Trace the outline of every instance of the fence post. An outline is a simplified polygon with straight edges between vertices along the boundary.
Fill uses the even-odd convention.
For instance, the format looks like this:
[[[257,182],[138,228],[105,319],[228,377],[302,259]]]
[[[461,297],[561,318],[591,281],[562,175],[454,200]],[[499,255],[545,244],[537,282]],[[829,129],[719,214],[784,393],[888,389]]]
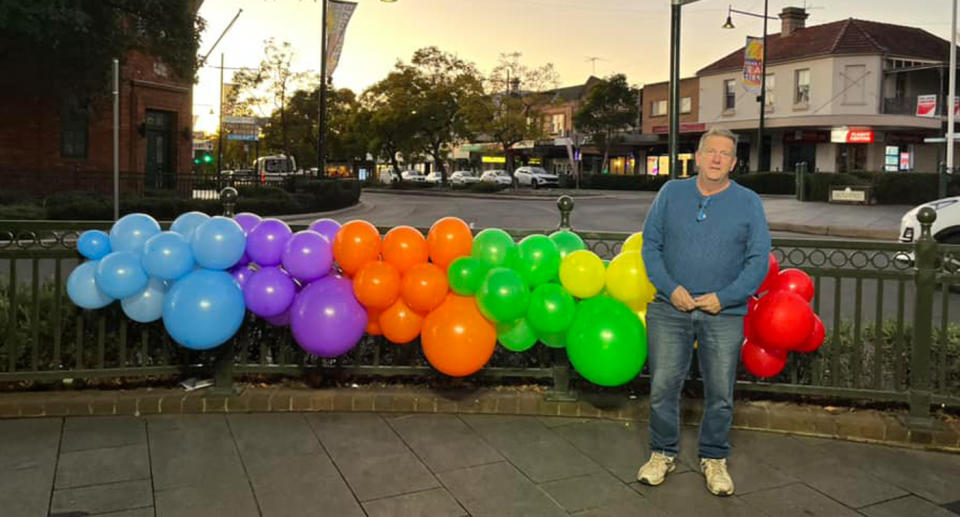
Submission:
[[[907,424],[913,428],[932,428],[935,423],[930,413],[931,397],[931,367],[932,315],[938,247],[931,234],[931,227],[936,218],[936,213],[931,207],[924,207],[919,212],[917,217],[921,225],[920,235],[915,244],[916,270],[915,282],[916,290],[913,343],[910,360],[909,393],[910,410]]]
[[[575,392],[570,387],[570,365],[565,348],[550,348],[550,356],[552,367],[553,387],[545,393],[545,400],[556,401],[573,401],[577,399]],[[574,199],[566,194],[558,198],[557,206],[560,211],[560,222],[557,230],[571,230],[570,217],[574,207]]]
[[[232,338],[215,350],[216,357],[214,365],[214,386],[211,394],[220,395],[229,395],[234,393],[234,386],[233,379],[235,356],[235,338]],[[220,192],[220,198],[223,208],[223,216],[228,217],[233,217],[238,196],[237,190],[232,187],[225,187]]]
[[[805,184],[807,168],[808,167],[807,162],[798,162],[795,167],[796,181],[796,199],[801,202],[806,200],[805,189]]]

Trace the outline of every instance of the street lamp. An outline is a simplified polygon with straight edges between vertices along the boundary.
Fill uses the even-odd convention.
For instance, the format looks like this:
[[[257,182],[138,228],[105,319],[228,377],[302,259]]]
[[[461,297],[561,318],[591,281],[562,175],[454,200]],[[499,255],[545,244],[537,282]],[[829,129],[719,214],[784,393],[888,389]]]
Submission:
[[[677,163],[679,128],[679,92],[680,72],[679,68],[680,48],[681,7],[699,0],[671,0],[671,26],[670,73],[670,81],[669,102],[670,106],[668,143],[669,147],[669,172],[671,179],[677,178]]]
[[[732,21],[732,14],[735,13],[748,16],[763,18],[763,54],[761,64],[761,84],[760,93],[757,99],[760,104],[759,111],[758,136],[758,172],[762,169],[763,162],[764,140],[765,110],[766,78],[766,72],[767,60],[766,56],[767,48],[767,20],[776,18],[768,16],[768,0],[764,0],[764,14],[760,14],[733,9],[728,4],[728,16],[725,23],[722,26],[723,29],[734,29],[735,27]]]

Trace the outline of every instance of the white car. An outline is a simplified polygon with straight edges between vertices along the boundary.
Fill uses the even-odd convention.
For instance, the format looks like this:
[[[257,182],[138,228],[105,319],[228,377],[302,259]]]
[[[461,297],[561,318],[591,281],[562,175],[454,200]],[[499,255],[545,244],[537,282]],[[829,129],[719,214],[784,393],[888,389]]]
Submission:
[[[512,186],[513,181],[510,175],[506,170],[498,169],[484,171],[480,178],[481,181],[498,184],[504,186]]]
[[[422,183],[426,182],[426,177],[420,172],[413,170],[402,171],[401,176],[402,180],[411,182]]]
[[[400,176],[395,173],[392,169],[382,169],[379,174],[379,182],[383,184],[391,184],[400,181]]]
[[[468,185],[477,183],[481,180],[479,175],[472,171],[461,170],[455,171],[448,178],[451,183],[455,185]]]
[[[426,175],[425,180],[427,183],[436,184],[440,184],[442,179],[440,171],[435,170],[430,172],[430,173]]]
[[[529,186],[534,189],[544,186],[551,186],[555,187],[559,186],[559,179],[557,175],[548,173],[545,169],[538,167],[524,166],[517,169],[514,174],[520,186]]]
[[[960,244],[960,196],[945,198],[926,203],[913,208],[904,215],[901,220],[899,241],[907,243],[911,243],[918,239],[920,234],[920,224],[916,216],[922,207],[931,207],[936,213],[936,219],[932,226],[931,232],[934,239],[940,243],[949,244]]]

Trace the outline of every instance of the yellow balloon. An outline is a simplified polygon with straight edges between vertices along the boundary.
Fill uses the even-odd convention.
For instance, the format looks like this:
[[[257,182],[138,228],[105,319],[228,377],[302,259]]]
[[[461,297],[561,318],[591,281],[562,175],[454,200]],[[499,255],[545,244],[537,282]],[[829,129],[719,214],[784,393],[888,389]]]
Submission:
[[[646,326],[646,308],[645,306],[643,310],[641,310],[635,311],[638,317],[644,325],[645,328]]]
[[[612,260],[606,271],[606,288],[612,297],[623,302],[649,302],[655,294],[655,290],[647,276],[641,253],[637,251],[628,251],[620,254]]]
[[[642,232],[637,232],[628,237],[624,242],[622,247],[621,252],[638,251],[642,251],[642,247],[643,241]]]
[[[635,300],[631,300],[624,303],[634,312],[646,312],[649,301],[645,299],[639,299]]]
[[[586,250],[577,250],[564,257],[559,268],[559,276],[562,286],[572,295],[579,298],[589,298],[597,295],[603,290],[605,283],[605,269],[602,260],[593,252]]]

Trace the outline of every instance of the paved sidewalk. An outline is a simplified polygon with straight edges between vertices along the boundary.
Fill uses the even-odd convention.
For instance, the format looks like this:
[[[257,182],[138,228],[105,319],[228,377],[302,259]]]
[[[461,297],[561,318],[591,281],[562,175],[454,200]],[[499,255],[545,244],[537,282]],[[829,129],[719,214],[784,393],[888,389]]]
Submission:
[[[79,417],[2,420],[0,428],[0,514],[17,517],[103,515],[115,517],[221,515],[232,517],[298,515],[361,516],[686,516],[735,515],[752,516],[957,516],[946,507],[960,509],[960,456],[759,432],[733,431],[730,467],[737,484],[737,496],[721,499],[707,493],[695,465],[696,428],[684,428],[680,466],[661,487],[640,486],[635,479],[636,469],[648,453],[646,426],[606,420],[469,414],[256,413],[252,414]]]

